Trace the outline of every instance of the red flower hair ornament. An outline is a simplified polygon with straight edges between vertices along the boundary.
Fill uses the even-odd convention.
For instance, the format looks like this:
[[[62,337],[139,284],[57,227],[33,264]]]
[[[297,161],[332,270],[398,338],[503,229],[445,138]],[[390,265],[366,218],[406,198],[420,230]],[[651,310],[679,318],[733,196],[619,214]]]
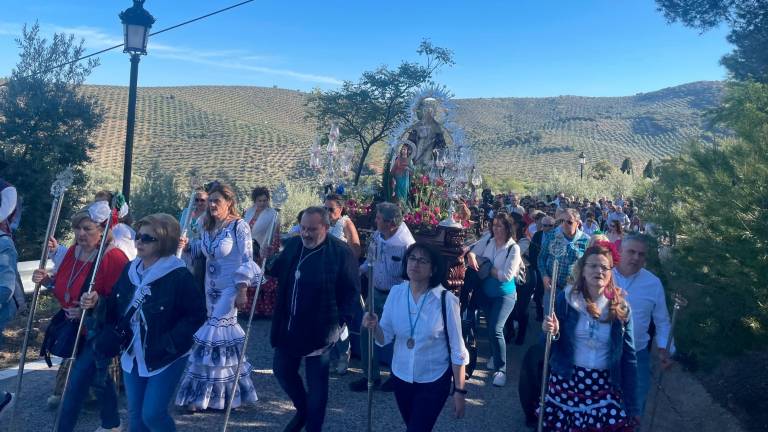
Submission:
[[[604,240],[599,240],[594,243],[594,246],[599,246],[610,250],[614,267],[620,263],[621,259],[620,254],[617,249],[616,245],[612,242]]]

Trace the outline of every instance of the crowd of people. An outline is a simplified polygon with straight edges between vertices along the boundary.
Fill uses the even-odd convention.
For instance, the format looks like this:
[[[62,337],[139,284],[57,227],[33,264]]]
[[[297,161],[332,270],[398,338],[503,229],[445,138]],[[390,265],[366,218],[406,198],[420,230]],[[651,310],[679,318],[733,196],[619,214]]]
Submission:
[[[67,389],[55,388],[53,403],[62,405],[59,431],[74,431],[83,402],[96,391],[102,431],[122,431],[112,368],[120,370],[127,398],[130,431],[176,431],[169,403],[190,411],[223,410],[232,395],[234,408],[258,402],[248,359],[239,364],[246,334],[238,321],[238,309],[270,297],[273,374],[296,410],[284,431],[323,431],[328,399],[330,371],[347,374],[354,335],[358,335],[364,377],[349,384],[352,392],[368,391],[368,373],[376,391],[392,391],[407,431],[431,431],[450,396],[454,417],[461,418],[470,407],[465,403],[473,356],[466,338],[468,326],[477,331],[483,315],[487,334],[486,367],[493,387],[507,386],[508,343],[525,344],[530,301],[543,331],[554,335],[545,404],[538,407],[539,381],[521,375],[520,400],[530,427],[541,413],[545,430],[632,430],[640,424],[650,383],[651,352],[657,352],[662,367],[669,367],[671,353],[666,352],[670,324],[661,281],[644,267],[650,243],[631,198],[580,200],[560,194],[543,198],[483,192],[481,202],[469,206],[468,216],[480,225],[478,238],[462,250],[467,270],[461,293],[445,289],[446,259],[430,242],[417,241],[405,223],[400,205],[384,202],[376,206],[374,231],[364,246],[354,221],[345,215],[343,196],[333,194],[299,214],[296,235],[280,235],[268,188],[256,187],[251,196],[253,205],[241,216],[233,189],[216,181],[196,191],[192,207],[178,218],[165,214],[147,215],[131,226],[129,215],[114,215],[112,194],[103,192],[71,218],[75,242],[67,248],[50,239],[56,269],[35,271],[33,281],[49,288],[61,307],[46,332],[43,354],[67,357],[72,348],[72,326],[85,314],[83,338],[71,367]],[[0,179],[0,330],[14,316],[19,287],[13,236],[16,189]],[[6,412],[15,399],[9,392],[0,397],[0,409]],[[389,364],[389,379],[382,383],[381,362]],[[382,349],[368,351],[369,333]],[[552,311],[545,299],[554,291],[556,298]],[[269,287],[252,299],[256,286]],[[371,283],[373,298],[360,286]],[[537,342],[529,351],[533,353],[543,345]],[[104,235],[106,248],[99,253]]]

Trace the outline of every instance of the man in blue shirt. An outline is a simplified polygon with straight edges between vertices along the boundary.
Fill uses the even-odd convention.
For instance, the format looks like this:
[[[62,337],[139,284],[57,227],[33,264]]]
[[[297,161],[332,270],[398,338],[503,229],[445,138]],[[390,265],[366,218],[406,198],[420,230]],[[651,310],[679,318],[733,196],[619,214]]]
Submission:
[[[590,237],[580,230],[580,216],[578,211],[574,209],[567,209],[559,213],[558,220],[560,227],[543,235],[541,251],[538,258],[538,268],[542,278],[545,290],[549,291],[552,286],[552,276],[553,264],[555,260],[559,260],[559,267],[557,281],[557,288],[562,289],[566,286],[571,267],[585,253]],[[545,309],[544,314],[548,315],[551,311]],[[548,302],[544,304],[548,307]]]

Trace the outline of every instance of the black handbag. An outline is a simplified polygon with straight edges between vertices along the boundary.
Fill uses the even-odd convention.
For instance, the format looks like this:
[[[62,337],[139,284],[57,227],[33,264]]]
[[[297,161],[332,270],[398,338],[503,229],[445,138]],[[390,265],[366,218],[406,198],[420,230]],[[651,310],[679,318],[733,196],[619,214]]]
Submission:
[[[79,321],[67,319],[65,310],[61,309],[54,315],[45,331],[44,338],[41,347],[40,353],[49,367],[53,367],[50,356],[53,355],[63,358],[69,358],[72,354],[76,338],[79,325]]]
[[[65,359],[70,358],[73,352],[79,326],[79,320],[71,320],[67,318],[64,309],[60,309],[54,316],[46,329],[40,351],[40,356],[43,357],[48,367],[52,367],[51,354]],[[94,266],[92,266],[78,294],[77,298],[79,298],[82,292],[86,290],[89,284],[94,271]]]

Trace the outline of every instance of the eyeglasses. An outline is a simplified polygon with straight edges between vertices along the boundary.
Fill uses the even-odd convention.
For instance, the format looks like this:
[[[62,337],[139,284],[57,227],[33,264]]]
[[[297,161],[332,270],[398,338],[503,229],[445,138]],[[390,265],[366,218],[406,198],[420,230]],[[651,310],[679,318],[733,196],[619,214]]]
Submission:
[[[431,264],[431,261],[425,258],[416,257],[412,255],[408,257],[408,261],[412,263],[417,263],[420,265],[426,265]]]
[[[144,244],[156,242],[158,241],[158,239],[150,235],[146,234],[141,234],[136,236],[135,241],[138,242],[144,243]]]
[[[585,267],[593,271],[599,271],[603,273],[607,273],[612,269],[609,267],[601,264],[593,263],[587,263],[586,262]]]

